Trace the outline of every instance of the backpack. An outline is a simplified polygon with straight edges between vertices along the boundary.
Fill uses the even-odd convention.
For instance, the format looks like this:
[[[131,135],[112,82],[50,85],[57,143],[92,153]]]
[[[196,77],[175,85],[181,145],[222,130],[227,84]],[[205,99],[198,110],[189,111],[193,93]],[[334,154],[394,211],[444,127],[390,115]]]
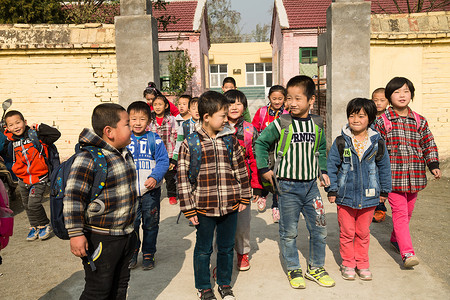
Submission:
[[[80,147],[77,144],[76,149],[76,153],[67,160],[62,163],[57,169],[55,169],[51,176],[50,189],[50,200],[51,222],[54,233],[61,239],[68,240],[69,236],[65,227],[63,211],[63,202],[66,184],[74,161],[78,154],[82,151],[88,151],[91,155],[94,161],[94,171],[95,175],[90,194],[90,202],[97,202],[104,210],[104,203],[96,199],[99,195],[104,187],[107,176],[107,162],[100,148],[92,146]]]
[[[351,156],[349,148],[345,148],[346,142],[343,136],[341,135],[336,138],[336,144],[340,157],[342,163],[344,155],[344,153],[346,157]],[[375,161],[378,162],[384,157],[385,148],[385,144],[383,139],[381,137],[378,141],[378,149],[375,157]]]
[[[280,163],[283,156],[285,156],[290,146],[293,132],[292,127],[292,116],[289,114],[284,114],[279,117],[281,130],[280,135],[280,139],[277,146],[275,162],[273,159],[275,157],[274,152],[275,148],[269,151],[269,163],[268,167],[273,170],[273,179],[272,177],[273,187],[268,181],[262,180],[263,187],[270,192],[274,194],[279,192],[278,187],[278,182],[276,176],[277,171]],[[323,119],[320,117],[322,116],[310,114],[311,117],[315,125],[315,142],[313,150],[315,155],[321,142],[322,133],[323,129]]]
[[[384,112],[381,116],[384,122],[384,126],[386,131],[386,136],[392,129],[392,123],[387,117],[385,113]],[[416,122],[416,127],[417,131],[418,131],[420,127],[420,123],[421,123],[419,114],[413,111],[412,111],[414,118]]]
[[[43,148],[43,146],[38,137],[37,132],[37,131],[33,129],[29,129],[28,131],[28,135],[33,145],[44,157],[46,163],[49,169],[49,176],[51,176],[52,172],[58,168],[60,164],[60,156],[57,147],[53,144],[47,145],[48,154],[48,158]]]
[[[190,133],[190,120],[191,119],[187,120],[182,123],[183,133],[184,137],[186,138]]]
[[[261,107],[259,111],[259,119],[262,125],[263,120],[264,122],[265,114],[266,116],[268,110],[268,106],[266,106],[268,105]],[[281,114],[281,115],[288,114],[290,113],[286,110],[284,108]]]
[[[197,179],[201,163],[202,152],[201,149],[201,142],[199,137],[198,132],[194,132],[186,137],[189,149],[190,155],[190,164],[188,174],[188,178],[191,184],[191,185],[195,186],[197,183]],[[232,166],[233,150],[233,135],[230,134],[222,137],[227,149],[228,156],[229,156],[230,163]]]
[[[12,215],[13,211],[9,207],[9,200],[7,192],[5,187],[2,181],[0,179],[0,250],[6,247],[9,241],[9,237],[13,235],[13,231],[14,219]]]

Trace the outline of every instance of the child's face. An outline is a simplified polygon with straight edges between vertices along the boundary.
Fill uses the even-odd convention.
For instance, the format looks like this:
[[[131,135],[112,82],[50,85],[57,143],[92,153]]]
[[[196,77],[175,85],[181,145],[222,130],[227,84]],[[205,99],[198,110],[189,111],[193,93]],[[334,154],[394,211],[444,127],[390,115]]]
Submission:
[[[142,111],[131,110],[129,116],[130,119],[129,124],[133,133],[138,136],[143,135],[146,131],[146,127],[148,126],[149,122],[149,118],[147,114]]]
[[[234,123],[241,117],[244,111],[244,107],[243,103],[239,102],[237,98],[235,102],[235,103],[229,105],[228,112],[228,120]]]
[[[296,117],[305,118],[309,115],[310,106],[315,102],[315,96],[312,96],[309,100],[304,92],[304,87],[292,86],[287,89],[287,102],[289,106],[291,114]]]
[[[223,92],[225,93],[226,91],[236,89],[235,85],[233,83],[227,82],[229,83],[225,83],[222,87]]]
[[[359,112],[350,114],[348,118],[348,123],[350,128],[355,135],[362,132],[366,131],[369,125],[369,120],[368,116],[364,110],[365,109],[361,109]]]
[[[411,100],[411,93],[407,85],[405,83],[402,87],[394,91],[391,96],[391,103],[394,108],[398,109],[402,109],[406,108],[409,104]]]
[[[203,120],[204,120],[203,125],[208,132],[218,133],[219,132],[223,129],[225,125],[228,121],[227,115],[228,113],[228,107],[224,107],[210,116],[207,114],[205,115]]]
[[[384,92],[377,92],[373,94],[372,99],[374,102],[377,108],[377,113],[381,114],[382,113],[384,112],[389,104],[389,103],[385,96]]]
[[[148,104],[152,104],[154,99],[155,99],[155,96],[151,94],[146,94],[145,99],[146,99]]]
[[[120,121],[117,123],[115,128],[111,126],[111,132],[112,138],[110,139],[111,141],[112,146],[113,146],[117,149],[121,149],[127,146],[132,141],[130,140],[131,134],[131,130],[129,124],[129,117],[127,112],[121,110],[120,115]]]
[[[165,102],[163,99],[157,98],[153,101],[152,105],[155,112],[158,117],[160,117],[164,116],[165,111],[168,107],[167,108]]]
[[[5,120],[8,131],[12,133],[17,136],[21,136],[25,131],[27,123],[26,124],[26,119],[25,121],[21,119],[19,115],[14,115],[9,117]]]
[[[185,115],[189,111],[188,109],[189,99],[185,98],[179,98],[178,102],[178,106],[177,107],[181,115]]]
[[[198,102],[193,102],[195,103],[191,103],[189,110],[191,116],[193,120],[198,121],[200,117],[199,115],[198,108]]]
[[[273,91],[269,96],[269,98],[272,108],[276,110],[279,110],[284,103],[285,99],[283,93],[277,91]]]

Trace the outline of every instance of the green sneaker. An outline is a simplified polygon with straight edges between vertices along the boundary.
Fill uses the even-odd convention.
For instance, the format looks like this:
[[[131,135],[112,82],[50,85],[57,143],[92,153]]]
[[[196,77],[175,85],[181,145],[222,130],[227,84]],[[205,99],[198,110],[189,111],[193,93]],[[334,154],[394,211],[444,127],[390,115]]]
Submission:
[[[301,289],[307,288],[306,287],[305,280],[304,280],[301,269],[298,269],[294,270],[288,271],[288,276],[289,282],[292,288]]]
[[[320,286],[328,287],[332,287],[335,286],[335,282],[328,274],[323,267],[312,269],[309,265],[305,274],[305,277],[310,280],[317,282]]]

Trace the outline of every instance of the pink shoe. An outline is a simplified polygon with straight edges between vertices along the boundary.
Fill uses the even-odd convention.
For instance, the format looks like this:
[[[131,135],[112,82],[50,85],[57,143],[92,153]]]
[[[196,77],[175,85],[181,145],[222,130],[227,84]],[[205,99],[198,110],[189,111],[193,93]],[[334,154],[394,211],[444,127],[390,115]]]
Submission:
[[[266,208],[266,197],[259,197],[259,199],[257,201],[257,207],[259,212],[263,212]]]
[[[372,280],[372,272],[368,269],[356,269],[356,273],[357,273],[361,280],[368,281]]]
[[[280,219],[280,215],[279,208],[275,207],[273,208],[272,209],[273,222],[275,223],[278,223]]]

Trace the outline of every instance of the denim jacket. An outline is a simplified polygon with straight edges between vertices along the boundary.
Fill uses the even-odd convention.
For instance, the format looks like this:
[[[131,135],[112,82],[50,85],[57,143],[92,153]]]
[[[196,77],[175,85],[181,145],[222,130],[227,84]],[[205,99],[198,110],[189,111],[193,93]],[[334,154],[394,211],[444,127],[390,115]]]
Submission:
[[[378,162],[376,159],[378,148],[378,140],[382,138],[376,131],[370,128],[368,129],[369,137],[369,144],[366,148],[361,160],[359,158],[352,142],[350,129],[347,124],[342,130],[342,135],[345,140],[345,145],[341,163],[341,157],[335,140],[329,152],[327,162],[328,175],[330,179],[330,185],[326,190],[329,196],[336,196],[336,204],[347,206],[356,209],[361,209],[378,205],[380,196],[386,197],[392,188],[391,170],[389,156],[386,147],[384,147],[384,155]]]

